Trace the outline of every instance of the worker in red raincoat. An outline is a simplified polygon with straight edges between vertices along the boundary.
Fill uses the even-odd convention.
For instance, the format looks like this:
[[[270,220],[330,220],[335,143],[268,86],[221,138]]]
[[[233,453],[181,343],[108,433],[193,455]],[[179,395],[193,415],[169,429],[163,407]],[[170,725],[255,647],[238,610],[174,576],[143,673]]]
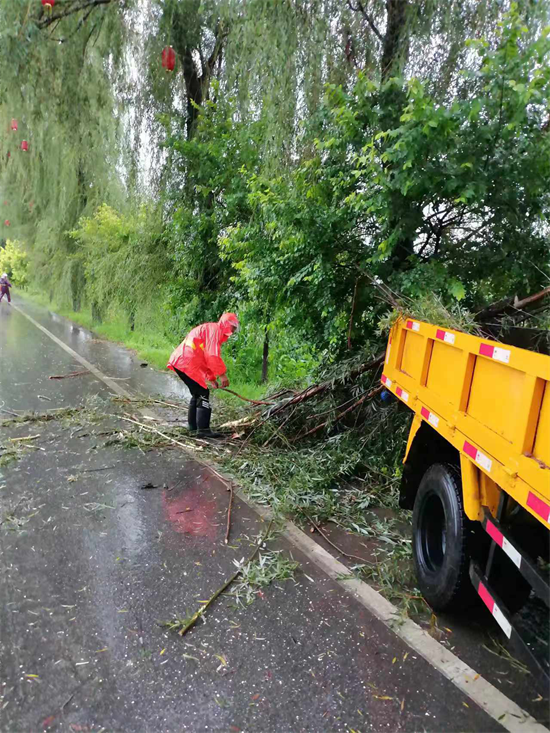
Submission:
[[[173,370],[187,386],[191,394],[188,415],[189,430],[200,436],[214,438],[222,437],[221,433],[214,432],[210,429],[211,409],[209,398],[209,389],[226,388],[230,384],[226,374],[226,366],[221,357],[221,345],[239,329],[239,321],[235,313],[224,313],[217,323],[210,322],[202,324],[192,329],[181,344],[173,352],[167,365],[169,369]]]
[[[10,289],[12,286],[10,282],[6,273],[3,273],[0,279],[0,303],[6,294],[7,296],[8,303],[11,303]]]

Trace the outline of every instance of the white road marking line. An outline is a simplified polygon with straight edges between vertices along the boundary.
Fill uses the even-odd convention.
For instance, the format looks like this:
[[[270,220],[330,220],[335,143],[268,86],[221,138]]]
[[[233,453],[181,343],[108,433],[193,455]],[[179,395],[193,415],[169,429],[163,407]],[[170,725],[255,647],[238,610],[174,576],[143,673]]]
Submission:
[[[12,306],[35,326],[52,340],[59,346],[84,366],[93,374],[117,394],[128,398],[132,398],[131,394],[125,390],[114,381],[99,371],[96,367],[53,334],[20,308],[12,303]]]
[[[513,733],[549,733],[547,728],[540,724],[525,711],[428,634],[411,619],[403,620],[398,609],[367,583],[355,578],[343,581],[341,576],[349,576],[349,569],[325,550],[290,521],[286,521],[284,535],[347,593],[353,597],[436,669],[505,729]],[[13,307],[46,335],[119,395],[132,398],[131,394],[122,388],[17,306]],[[239,487],[235,487],[235,494],[263,518],[272,518],[272,511],[249,500]],[[189,453],[189,457],[209,467],[210,462]]]

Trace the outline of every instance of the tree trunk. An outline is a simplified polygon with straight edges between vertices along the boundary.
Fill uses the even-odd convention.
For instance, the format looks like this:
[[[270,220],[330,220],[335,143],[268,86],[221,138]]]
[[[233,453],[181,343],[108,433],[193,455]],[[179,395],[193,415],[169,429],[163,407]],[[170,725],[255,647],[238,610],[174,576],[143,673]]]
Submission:
[[[265,326],[264,338],[263,351],[262,368],[262,372],[261,383],[264,384],[266,383],[268,378],[269,356],[269,333],[268,328],[269,327]]]
[[[409,49],[409,40],[407,28],[407,18],[410,7],[409,0],[387,0],[386,5],[387,14],[386,21],[386,31],[383,39],[380,71],[382,84],[389,82],[392,77],[401,77],[408,59]],[[395,191],[390,202],[391,210],[388,222],[392,231],[402,230],[394,244],[391,259],[392,268],[398,270],[406,268],[408,258],[414,255],[414,235],[422,220],[421,214],[400,191]],[[398,127],[406,99],[405,91],[399,84],[391,84],[381,92],[380,102],[382,107],[381,126],[384,131]]]
[[[407,0],[387,0],[386,5],[387,12],[386,27],[386,32],[384,36],[381,63],[381,79],[383,83],[393,76],[400,76],[406,63],[408,56],[407,13],[409,4]]]
[[[210,85],[216,65],[220,63],[223,52],[223,47],[227,33],[219,22],[214,31],[215,40],[213,50],[208,58],[204,58],[202,51],[202,42],[200,26],[197,26],[195,38],[190,39],[189,17],[183,17],[176,11],[173,16],[172,23],[173,41],[175,49],[181,61],[182,71],[184,78],[187,99],[186,104],[187,113],[186,130],[188,141],[194,137],[201,107],[209,96]],[[187,13],[199,15],[200,9],[200,2],[196,2],[194,7],[187,9]],[[200,57],[200,69],[198,62]]]
[[[96,301],[92,301],[91,306],[92,323],[102,324],[102,316],[100,307]]]

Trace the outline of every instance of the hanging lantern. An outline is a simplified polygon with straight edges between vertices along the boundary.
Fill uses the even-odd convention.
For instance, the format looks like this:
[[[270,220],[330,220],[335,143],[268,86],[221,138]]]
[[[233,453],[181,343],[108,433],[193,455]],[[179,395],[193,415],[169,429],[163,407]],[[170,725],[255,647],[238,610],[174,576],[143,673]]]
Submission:
[[[32,211],[34,206],[34,201],[31,201],[29,204],[29,210]]]
[[[21,144],[21,150],[25,152],[28,152],[28,142],[25,140],[23,140]]]
[[[53,6],[55,5],[55,0],[41,0],[42,4],[44,8],[45,12],[51,14]]]
[[[12,119],[11,122],[11,130],[13,131],[17,131],[18,129],[18,123],[16,119]]]
[[[176,55],[174,49],[170,46],[168,46],[163,49],[162,54],[162,67],[166,69],[167,72],[171,72],[175,69]]]
[[[4,200],[3,203],[3,205],[8,205],[8,201]]]
[[[4,222],[4,225],[8,227],[10,226],[10,222],[7,218]]]

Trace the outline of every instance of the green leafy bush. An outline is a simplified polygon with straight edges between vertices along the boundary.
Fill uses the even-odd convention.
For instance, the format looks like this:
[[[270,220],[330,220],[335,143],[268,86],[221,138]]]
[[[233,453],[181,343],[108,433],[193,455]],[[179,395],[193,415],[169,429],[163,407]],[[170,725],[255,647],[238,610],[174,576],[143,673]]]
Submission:
[[[13,284],[19,287],[26,287],[28,280],[28,256],[21,243],[13,240],[7,240],[4,247],[0,246],[0,273],[5,272],[9,275]]]

